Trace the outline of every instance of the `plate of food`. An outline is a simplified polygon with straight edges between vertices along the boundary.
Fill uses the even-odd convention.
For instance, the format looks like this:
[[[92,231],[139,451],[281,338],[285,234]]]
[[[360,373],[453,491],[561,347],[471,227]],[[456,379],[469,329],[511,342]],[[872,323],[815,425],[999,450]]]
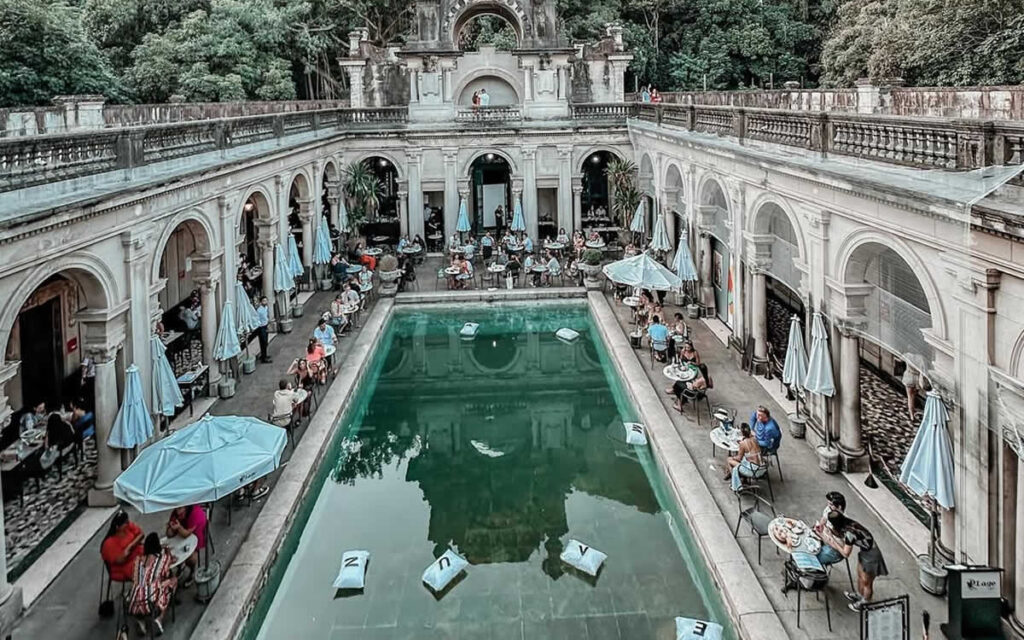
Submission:
[[[35,428],[30,428],[23,431],[20,435],[20,439],[27,441],[33,441],[38,439],[44,436],[45,432],[41,429]]]

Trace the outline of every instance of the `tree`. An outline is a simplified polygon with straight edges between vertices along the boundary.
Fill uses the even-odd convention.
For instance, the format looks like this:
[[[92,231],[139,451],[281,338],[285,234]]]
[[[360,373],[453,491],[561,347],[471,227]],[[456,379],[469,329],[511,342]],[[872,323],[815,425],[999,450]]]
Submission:
[[[642,196],[638,186],[638,167],[630,160],[614,157],[607,164],[605,171],[609,184],[613,218],[622,228],[628,228],[631,216],[635,210]]]
[[[380,180],[371,169],[367,161],[358,161],[350,164],[345,170],[345,192],[351,198],[352,206],[349,210],[349,221],[352,227],[356,229],[378,208],[383,191],[383,186]]]
[[[52,2],[45,0],[0,0],[0,106],[47,104],[58,94],[101,94],[115,99],[121,95],[121,87],[106,57],[88,37],[82,26],[80,12],[77,8],[64,2]]]

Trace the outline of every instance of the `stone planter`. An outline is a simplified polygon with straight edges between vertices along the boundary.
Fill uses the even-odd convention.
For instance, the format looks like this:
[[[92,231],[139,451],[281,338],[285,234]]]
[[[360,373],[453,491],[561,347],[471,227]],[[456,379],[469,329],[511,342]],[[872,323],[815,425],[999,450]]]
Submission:
[[[219,561],[215,560],[209,562],[208,567],[200,567],[195,570],[196,598],[199,602],[204,603],[209,602],[218,589],[221,576],[221,565]]]
[[[596,265],[592,265],[584,263],[579,263],[578,268],[583,275],[584,285],[587,290],[596,290],[601,288],[601,280],[602,268],[600,264]]]
[[[333,287],[333,281],[330,277],[326,279],[321,279],[318,281],[319,291],[330,291]]]
[[[247,355],[244,353],[239,356],[239,360],[243,374],[252,374],[256,369],[256,357]]]
[[[278,329],[280,333],[286,334],[291,332],[293,328],[293,320],[290,318],[279,318],[278,321]]]
[[[687,317],[691,319],[700,319],[701,309],[700,304],[692,303],[686,306],[687,313]]]
[[[384,271],[378,272],[379,277],[382,283],[388,284],[396,282],[400,278],[402,274],[402,270],[396,270],[392,271]]]
[[[789,429],[791,437],[798,439],[804,439],[806,436],[806,418],[795,413],[793,414],[788,414],[787,417],[789,421]]]
[[[235,395],[236,391],[236,382],[234,378],[228,377],[223,377],[218,385],[218,394],[220,398],[225,399],[229,398]]]
[[[929,555],[924,554],[917,556],[917,561],[919,569],[919,581],[922,588],[927,592],[937,596],[941,596],[945,595],[947,587],[948,573],[946,569],[932,564]]]
[[[839,452],[837,448],[833,447],[819,446],[816,450],[819,462],[819,468],[827,473],[833,474],[838,472],[839,468]]]
[[[403,273],[399,270],[392,271],[382,271],[378,273],[380,280],[379,293],[381,297],[391,297],[396,295],[398,287],[397,283]]]
[[[299,318],[303,316],[304,311],[303,304],[297,302],[291,307],[292,318]]]

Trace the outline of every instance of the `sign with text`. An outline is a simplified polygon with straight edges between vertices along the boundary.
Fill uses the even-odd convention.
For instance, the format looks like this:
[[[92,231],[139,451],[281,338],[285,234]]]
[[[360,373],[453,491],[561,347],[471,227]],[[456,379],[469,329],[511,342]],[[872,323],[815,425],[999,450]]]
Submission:
[[[1001,594],[1000,575],[999,571],[977,571],[961,574],[961,598],[966,599],[993,598],[999,598]]]
[[[909,598],[906,594],[895,598],[865,603],[861,610],[861,640],[909,640]]]

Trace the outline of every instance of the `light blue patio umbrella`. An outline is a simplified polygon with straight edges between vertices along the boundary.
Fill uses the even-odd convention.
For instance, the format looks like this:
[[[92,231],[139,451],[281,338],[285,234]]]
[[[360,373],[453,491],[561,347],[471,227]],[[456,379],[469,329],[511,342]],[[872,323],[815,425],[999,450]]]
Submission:
[[[235,309],[237,316],[235,320],[236,333],[240,335],[245,335],[259,327],[259,321],[256,310],[251,301],[241,282],[236,281],[235,285],[234,296]]]
[[[288,268],[296,279],[304,275],[304,269],[298,249],[294,234],[290,233],[288,235]]]
[[[676,274],[685,282],[690,282],[698,280],[698,275],[695,266],[688,244],[687,234],[684,229],[681,234],[677,250],[674,258],[672,267]]]
[[[279,242],[275,247],[274,276],[274,291],[279,292],[284,292],[289,291],[295,287],[294,277],[288,265],[287,257],[283,248]]]
[[[649,247],[651,250],[666,252],[671,250],[671,243],[667,232],[666,225],[663,213],[659,213],[657,218]]]
[[[522,232],[526,230],[525,220],[521,203],[521,198],[517,194],[514,205],[514,215],[509,229],[514,232]]]
[[[954,508],[954,465],[950,438],[947,427],[949,416],[947,409],[938,393],[930,391],[927,395],[921,424],[910,449],[901,467],[900,481],[919,496],[932,498],[935,504],[945,509]],[[937,516],[934,509],[931,509],[931,539],[929,551],[932,565],[935,561],[936,523]]]
[[[147,447],[114,482],[114,497],[131,505],[143,513],[153,513],[183,506],[213,502],[270,473],[278,467],[287,439],[286,431],[251,417],[206,415],[198,421]]]
[[[330,232],[327,223],[326,218],[321,217],[320,222],[315,232],[315,240],[312,259],[314,264],[325,265],[329,263],[331,259]]]
[[[346,233],[349,231],[349,223],[347,210],[344,197],[343,196],[338,199],[339,232]]]
[[[645,199],[643,197],[638,204],[630,225],[630,231],[637,233],[644,234],[646,229],[645,220]]]
[[[214,359],[221,362],[227,361],[241,353],[241,346],[238,337],[232,304],[229,299],[224,304],[213,349]]]
[[[460,198],[460,204],[456,229],[460,234],[468,232],[472,229],[471,228],[468,216],[467,206],[465,198]]]
[[[126,449],[132,449],[143,444],[152,437],[154,430],[153,422],[142,393],[142,386],[140,373],[138,367],[132,363],[126,371],[124,397],[108,436],[107,445],[113,448]]]
[[[812,323],[812,341],[807,370],[803,383],[803,389],[827,398],[833,397],[835,391],[834,379],[830,353],[828,347],[828,337],[821,312],[815,312]],[[831,448],[831,428],[825,428],[825,446]],[[827,418],[825,424],[829,424]]]
[[[166,356],[166,349],[159,336],[153,335],[150,340],[151,344],[152,380],[152,393],[155,414],[173,418],[176,408],[184,406],[184,400],[171,365]]]
[[[782,381],[792,389],[796,399],[796,411],[799,416],[799,404],[800,394],[808,367],[807,357],[800,320],[796,314],[792,316],[785,359],[782,375]]]
[[[619,284],[647,289],[664,291],[677,290],[682,286],[682,279],[667,268],[650,257],[646,251],[637,255],[605,265],[602,270],[608,279]]]

